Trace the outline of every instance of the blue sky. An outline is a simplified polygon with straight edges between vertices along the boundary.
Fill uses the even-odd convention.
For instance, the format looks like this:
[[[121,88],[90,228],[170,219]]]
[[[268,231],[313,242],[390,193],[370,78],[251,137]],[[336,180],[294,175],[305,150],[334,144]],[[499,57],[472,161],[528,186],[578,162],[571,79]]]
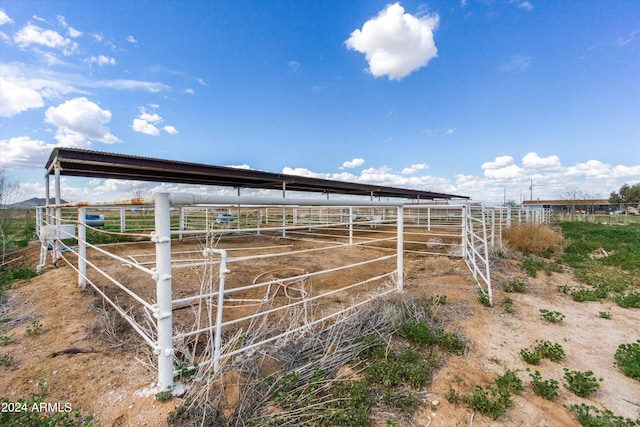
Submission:
[[[570,188],[605,198],[624,183],[640,183],[640,2],[635,0],[577,1],[505,0],[357,1],[4,1],[0,2],[0,164],[9,178],[20,182],[19,199],[44,196],[43,167],[53,147],[62,146],[444,192],[464,195],[491,203],[530,198],[533,179],[533,198],[558,198]],[[125,196],[135,185],[129,182],[64,178],[63,197],[69,200],[105,200]],[[165,185],[144,184],[145,192],[177,188]]]

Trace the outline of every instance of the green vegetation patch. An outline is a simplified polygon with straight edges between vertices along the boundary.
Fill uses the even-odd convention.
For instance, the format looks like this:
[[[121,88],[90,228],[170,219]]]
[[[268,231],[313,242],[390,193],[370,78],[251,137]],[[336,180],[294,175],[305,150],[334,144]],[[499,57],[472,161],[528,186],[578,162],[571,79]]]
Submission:
[[[628,344],[621,344],[614,355],[615,363],[625,375],[640,381],[640,339],[634,343]]]
[[[627,307],[640,307],[640,295],[636,295],[639,290],[634,288],[640,279],[640,223],[633,223],[626,225],[594,224],[582,222],[561,222],[560,226],[564,235],[568,242],[563,256],[559,259],[574,269],[576,278],[593,288],[589,290],[571,292],[575,300],[590,301],[612,296]]]
[[[634,420],[615,415],[613,412],[606,408],[600,409],[596,407],[583,404],[568,405],[568,410],[573,413],[576,419],[582,426],[589,427],[629,427],[640,426],[640,419]]]
[[[0,425],[7,427],[38,426],[59,426],[63,427],[72,426],[80,426],[89,427],[94,425],[92,415],[82,416],[81,412],[79,408],[73,408],[70,404],[57,402],[55,403],[47,401],[47,393],[44,386],[44,381],[40,381],[39,388],[39,392],[33,393],[27,398],[19,398],[15,401],[8,398],[2,398],[2,406],[3,410],[0,413]]]
[[[508,370],[502,375],[497,377],[494,381],[495,385],[488,385],[484,387],[476,385],[471,392],[463,395],[451,388],[446,397],[449,402],[455,405],[462,403],[479,412],[495,420],[501,417],[509,408],[513,406],[512,394],[519,394],[523,387],[523,383],[515,371]]]

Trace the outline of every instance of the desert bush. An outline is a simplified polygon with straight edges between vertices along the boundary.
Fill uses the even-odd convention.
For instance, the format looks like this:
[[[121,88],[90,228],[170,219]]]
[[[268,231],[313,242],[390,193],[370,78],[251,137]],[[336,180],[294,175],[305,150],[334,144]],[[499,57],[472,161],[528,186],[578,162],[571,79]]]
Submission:
[[[634,343],[628,344],[621,344],[618,348],[615,354],[615,363],[625,375],[640,381],[640,339]]]
[[[603,407],[602,409],[584,404],[574,404],[567,407],[574,415],[576,419],[582,426],[589,427],[632,427],[640,424],[640,419],[634,420],[615,415],[613,412],[608,409]]]
[[[601,378],[595,378],[592,371],[581,372],[564,368],[565,373],[564,378],[566,382],[565,386],[577,395],[583,397],[589,396],[600,388],[600,384],[598,384],[604,380]]]
[[[563,241],[562,235],[545,225],[530,223],[519,225],[512,225],[504,229],[502,234],[504,239],[509,247],[524,253],[547,254],[561,250]]]

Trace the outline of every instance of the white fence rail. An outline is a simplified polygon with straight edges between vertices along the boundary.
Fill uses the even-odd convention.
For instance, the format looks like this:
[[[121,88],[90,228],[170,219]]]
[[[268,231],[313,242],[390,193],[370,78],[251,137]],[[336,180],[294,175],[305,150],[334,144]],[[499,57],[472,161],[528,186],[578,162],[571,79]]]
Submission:
[[[37,230],[42,242],[40,268],[45,267],[49,256],[52,262],[64,261],[77,271],[79,287],[89,286],[120,314],[154,351],[157,361],[159,390],[173,387],[176,358],[181,357],[180,364],[213,364],[214,370],[227,358],[275,341],[287,339],[289,335],[342,315],[380,295],[403,290],[404,253],[464,257],[479,287],[492,299],[489,254],[499,240],[503,228],[513,221],[548,220],[546,213],[506,209],[488,210],[481,206],[413,205],[391,202],[230,197],[159,193],[152,198],[93,204],[69,204],[44,207],[37,210]],[[252,339],[249,345],[230,341],[230,331],[243,330],[250,335],[254,324],[285,318],[292,324],[286,329]],[[102,245],[88,242],[109,234],[134,240],[135,253],[125,251],[122,245]],[[87,217],[101,216],[105,224],[98,228],[87,225]],[[123,308],[123,301],[129,301],[128,308]]]

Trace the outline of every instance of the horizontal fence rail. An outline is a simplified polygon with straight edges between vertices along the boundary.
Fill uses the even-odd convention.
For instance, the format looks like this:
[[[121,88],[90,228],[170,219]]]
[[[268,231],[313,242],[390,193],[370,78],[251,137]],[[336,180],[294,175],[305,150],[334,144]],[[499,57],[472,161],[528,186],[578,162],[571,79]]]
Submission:
[[[64,262],[77,271],[79,287],[89,286],[132,327],[153,350],[158,371],[158,388],[163,391],[173,387],[174,376],[181,374],[174,366],[212,365],[215,371],[227,359],[267,344],[285,341],[294,334],[303,334],[309,328],[340,317],[382,295],[403,291],[404,255],[463,257],[479,287],[492,299],[489,260],[491,250],[500,245],[503,227],[530,221],[545,222],[550,218],[547,212],[506,208],[485,208],[480,205],[405,204],[398,202],[258,198],[197,195],[182,193],[158,193],[154,197],[102,203],[59,204],[37,208],[36,229],[42,243],[38,269],[45,268],[50,257],[52,263]],[[259,324],[283,324],[288,326],[255,336]]]

